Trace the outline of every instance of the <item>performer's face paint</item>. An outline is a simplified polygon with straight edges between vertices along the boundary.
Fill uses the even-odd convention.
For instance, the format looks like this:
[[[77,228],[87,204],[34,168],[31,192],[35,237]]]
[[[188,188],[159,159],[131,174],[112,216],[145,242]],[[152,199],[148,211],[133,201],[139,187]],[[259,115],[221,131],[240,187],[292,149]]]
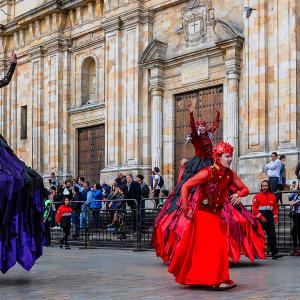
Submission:
[[[229,153],[223,153],[220,157],[220,162],[225,168],[229,168],[232,162],[232,155]]]
[[[203,125],[197,127],[197,131],[198,135],[203,134],[204,134],[206,130],[206,126],[201,126]]]

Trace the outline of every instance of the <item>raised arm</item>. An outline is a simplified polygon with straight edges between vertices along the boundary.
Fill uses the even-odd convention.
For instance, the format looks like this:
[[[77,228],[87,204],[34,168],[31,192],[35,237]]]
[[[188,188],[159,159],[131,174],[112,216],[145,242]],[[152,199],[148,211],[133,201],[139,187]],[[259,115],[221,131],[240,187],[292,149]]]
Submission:
[[[196,123],[195,125],[194,114],[192,113],[190,113],[190,120],[191,134],[195,135],[197,134]]]
[[[217,129],[219,125],[220,121],[220,111],[217,110],[216,116],[215,120],[208,129],[208,132],[214,133]]]
[[[11,80],[12,77],[16,67],[17,61],[17,57],[14,51],[13,52],[11,58],[11,64],[9,69],[5,76],[1,81],[0,79],[0,88],[7,86]]]
[[[190,114],[190,120],[191,134],[195,135],[196,134],[197,134],[196,124],[195,123],[194,116],[195,104],[191,102],[189,102],[187,107]]]

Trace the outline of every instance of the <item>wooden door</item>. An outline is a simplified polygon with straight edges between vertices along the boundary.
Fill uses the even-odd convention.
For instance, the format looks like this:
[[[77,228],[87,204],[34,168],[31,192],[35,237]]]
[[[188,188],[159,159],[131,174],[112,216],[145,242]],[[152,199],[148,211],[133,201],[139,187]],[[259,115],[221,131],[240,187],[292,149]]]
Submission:
[[[216,110],[221,111],[221,121],[219,126],[213,137],[213,144],[221,140],[223,136],[222,115],[223,109],[223,86],[214,87],[177,95],[175,97],[176,106],[175,129],[175,178],[177,178],[180,168],[180,162],[182,158],[191,159],[194,155],[194,149],[191,143],[185,145],[185,139],[190,130],[189,113],[186,105],[191,101],[196,101],[195,113],[194,114],[195,120],[201,118],[211,123],[216,118]]]
[[[105,124],[100,125],[78,129],[78,175],[86,178],[90,183],[90,184],[99,183],[101,169],[103,169],[105,165]]]

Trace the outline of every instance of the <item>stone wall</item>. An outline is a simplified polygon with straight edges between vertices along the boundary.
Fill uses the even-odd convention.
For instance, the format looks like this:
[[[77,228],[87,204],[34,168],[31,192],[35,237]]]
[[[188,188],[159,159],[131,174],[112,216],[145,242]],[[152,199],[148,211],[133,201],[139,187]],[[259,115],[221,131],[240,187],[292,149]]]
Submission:
[[[0,7],[10,15],[0,13],[0,21],[3,25],[0,36],[0,70],[2,76],[8,67],[7,55],[16,48],[19,58],[18,67],[10,85],[0,90],[0,131],[8,140],[19,156],[47,177],[52,170],[62,177],[77,175],[76,128],[104,123],[106,127],[105,168],[101,173],[101,178],[108,182],[118,172],[149,175],[152,167],[157,165],[161,166],[168,188],[174,183],[175,119],[174,98],[176,94],[222,84],[224,88],[224,139],[234,144],[236,151],[234,166],[252,190],[256,190],[260,180],[266,177],[262,167],[273,150],[287,154],[288,180],[294,179],[293,170],[299,156],[299,102],[297,98],[299,91],[298,53],[299,17],[297,13],[299,4],[296,0],[278,1],[256,0],[199,0],[193,1],[171,0],[151,0],[25,1],[0,1]],[[82,100],[82,67],[87,58],[95,61],[95,98],[84,106]],[[20,107],[28,105],[28,136],[26,140],[20,140]],[[245,17],[244,6],[255,8],[249,18]]]

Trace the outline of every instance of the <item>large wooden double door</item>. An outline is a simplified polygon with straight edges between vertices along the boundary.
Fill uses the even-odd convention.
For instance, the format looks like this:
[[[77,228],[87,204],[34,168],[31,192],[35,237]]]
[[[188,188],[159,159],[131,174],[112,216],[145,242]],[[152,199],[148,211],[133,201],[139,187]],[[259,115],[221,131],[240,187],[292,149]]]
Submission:
[[[101,169],[103,169],[105,165],[105,124],[100,125],[78,129],[78,175],[84,177],[92,184],[99,183]]]
[[[187,107],[188,103],[192,101],[196,102],[194,117],[197,119],[201,118],[209,122],[213,122],[215,118],[217,109],[221,112],[221,121],[219,126],[212,139],[214,144],[222,139],[223,135],[222,116],[223,118],[223,86],[218,86],[209,88],[182,94],[175,96],[176,108],[175,141],[175,178],[177,178],[180,168],[180,162],[182,158],[191,159],[194,155],[194,149],[191,143],[185,145],[185,139],[190,130],[189,113]]]

